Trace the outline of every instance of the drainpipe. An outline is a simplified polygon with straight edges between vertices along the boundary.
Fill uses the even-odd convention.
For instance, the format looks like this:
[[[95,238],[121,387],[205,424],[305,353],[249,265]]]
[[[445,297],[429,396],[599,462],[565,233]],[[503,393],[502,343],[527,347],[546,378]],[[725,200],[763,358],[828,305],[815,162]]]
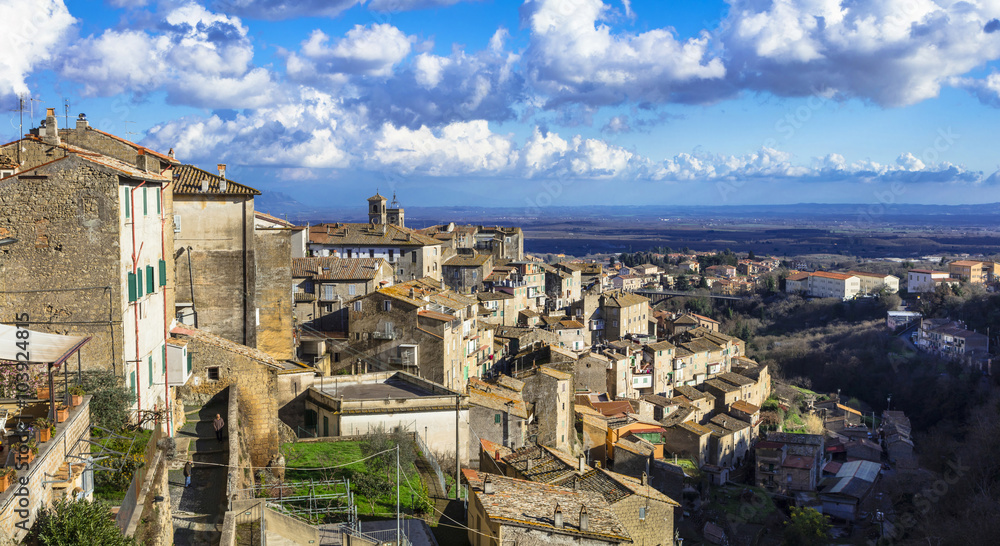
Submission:
[[[137,407],[137,413],[141,411],[141,390],[140,369],[139,326],[138,301],[133,302],[134,318],[135,344],[136,399]],[[141,247],[137,253],[136,244],[135,228],[138,216],[135,206],[134,192],[145,185],[147,181],[143,180],[141,184],[131,189],[129,197],[132,214],[131,241],[132,239],[132,272],[134,276],[137,272],[137,264]],[[137,284],[137,295],[140,288]]]

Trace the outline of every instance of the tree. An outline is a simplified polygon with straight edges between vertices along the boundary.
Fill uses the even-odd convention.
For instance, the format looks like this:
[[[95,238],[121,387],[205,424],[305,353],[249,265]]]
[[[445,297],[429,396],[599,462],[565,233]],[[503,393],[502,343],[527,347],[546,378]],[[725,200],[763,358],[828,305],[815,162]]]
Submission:
[[[817,546],[827,544],[830,537],[829,533],[831,526],[827,518],[814,509],[807,507],[803,508],[792,508],[792,513],[790,521],[786,523],[783,544],[790,546]]]
[[[680,275],[675,281],[675,289],[681,291],[685,291],[690,289],[690,285],[687,275]]]
[[[119,377],[108,371],[93,371],[83,376],[81,385],[86,392],[93,395],[89,406],[90,412],[90,419],[92,424],[114,431],[122,430],[129,421],[129,411],[135,400],[132,390],[125,386],[123,378]]]
[[[395,492],[395,484],[384,478],[379,474],[373,473],[359,473],[354,476],[351,486],[362,496],[368,500],[371,510],[371,514],[375,515],[375,506],[379,498]]]
[[[709,289],[710,287],[707,278],[703,275],[702,274],[699,281],[698,288],[705,289]]]
[[[756,258],[754,253],[751,249],[748,253],[748,259],[751,260],[755,260],[755,258]]]
[[[33,531],[39,543],[48,546],[73,546],[84,544],[99,546],[136,546],[134,539],[125,537],[115,523],[110,505],[102,502],[92,502],[84,500],[58,500],[50,507],[42,508],[34,527]]]

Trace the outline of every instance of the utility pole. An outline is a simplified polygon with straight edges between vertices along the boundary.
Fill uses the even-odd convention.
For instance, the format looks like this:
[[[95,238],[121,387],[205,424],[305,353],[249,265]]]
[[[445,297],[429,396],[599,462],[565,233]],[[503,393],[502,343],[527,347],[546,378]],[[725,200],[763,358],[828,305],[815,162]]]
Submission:
[[[402,546],[400,531],[400,472],[399,449],[399,444],[397,441],[396,448],[396,493],[397,491],[396,500],[396,546]]]

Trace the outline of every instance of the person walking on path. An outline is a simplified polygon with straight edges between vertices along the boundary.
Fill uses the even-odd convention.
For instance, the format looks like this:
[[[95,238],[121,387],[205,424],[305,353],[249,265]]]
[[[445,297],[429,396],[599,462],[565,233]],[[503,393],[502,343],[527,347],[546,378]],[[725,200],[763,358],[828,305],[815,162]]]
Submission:
[[[213,426],[216,433],[216,436],[219,442],[223,442],[223,435],[222,431],[225,423],[220,414],[217,414],[213,422]]]
[[[191,484],[193,469],[193,464],[191,460],[187,460],[184,466],[183,473],[185,480],[185,488],[189,487]]]

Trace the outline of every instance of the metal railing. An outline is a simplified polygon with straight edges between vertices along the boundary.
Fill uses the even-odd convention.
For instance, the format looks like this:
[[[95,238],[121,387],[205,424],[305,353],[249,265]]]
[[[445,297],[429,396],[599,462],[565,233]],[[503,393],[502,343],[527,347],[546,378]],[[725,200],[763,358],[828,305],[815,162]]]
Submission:
[[[367,531],[362,531],[348,523],[340,524],[341,531],[348,535],[379,546],[395,545],[398,546],[408,546],[412,544],[407,538],[405,532],[400,531],[399,541],[397,541],[396,529],[391,529]]]
[[[413,436],[417,446],[434,471],[437,478],[440,489],[440,491],[445,492],[447,491],[444,475],[434,454],[426,445],[418,432],[414,431]]]

